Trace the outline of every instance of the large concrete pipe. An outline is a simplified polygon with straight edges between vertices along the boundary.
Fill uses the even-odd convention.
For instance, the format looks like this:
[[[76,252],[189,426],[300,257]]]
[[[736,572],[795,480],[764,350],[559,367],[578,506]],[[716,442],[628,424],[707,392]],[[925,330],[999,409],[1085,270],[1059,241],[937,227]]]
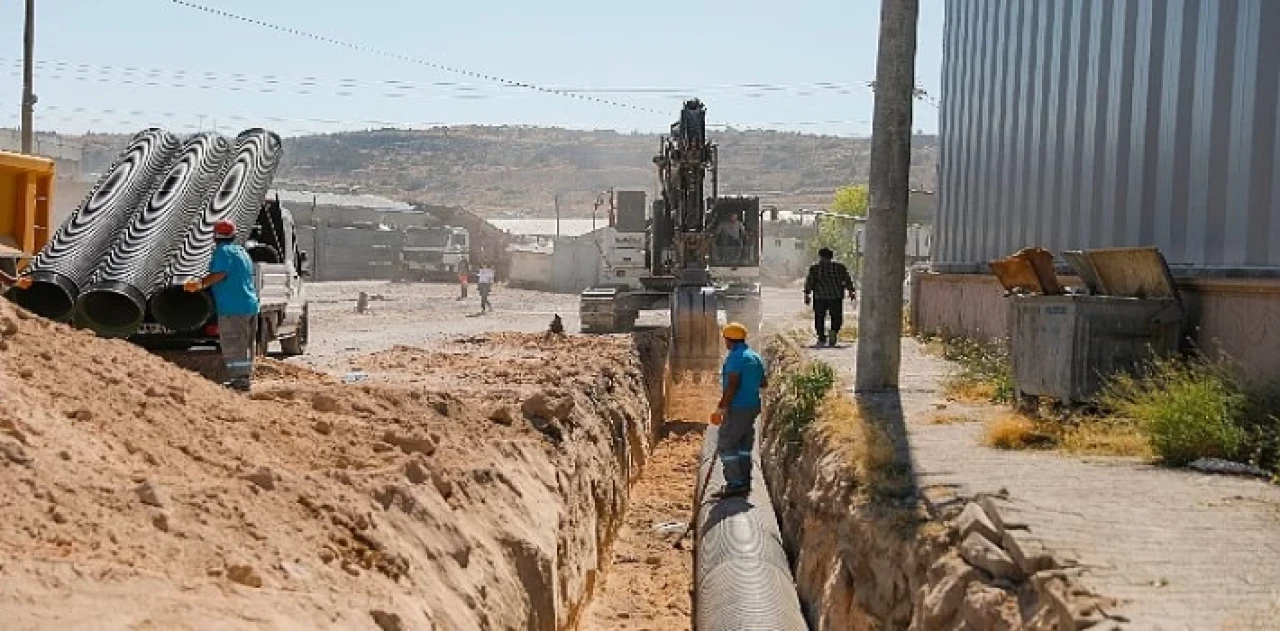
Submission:
[[[695,552],[694,627],[697,631],[803,631],[807,629],[775,514],[760,467],[757,450],[753,450],[752,492],[747,496],[715,500],[705,499],[698,509]],[[707,489],[698,489],[699,497],[708,498],[710,493],[724,484],[722,465],[716,455],[717,427],[708,427],[700,457],[699,480],[707,479]],[[710,477],[706,477],[707,467],[713,468]]]
[[[200,327],[213,316],[214,304],[208,291],[192,294],[184,291],[182,283],[204,277],[214,249],[213,226],[217,221],[230,220],[237,226],[237,241],[243,243],[251,232],[282,156],[282,142],[277,134],[263,129],[252,129],[241,133],[236,140],[235,153],[230,165],[200,218],[189,228],[179,250],[175,253],[165,274],[164,285],[150,300],[151,313],[158,323],[172,330],[187,331]]]
[[[146,315],[147,301],[163,284],[166,264],[182,242],[187,230],[199,215],[230,160],[232,145],[228,139],[213,133],[195,135],[187,141],[142,208],[118,237],[90,284],[77,298],[76,323],[104,336],[127,337],[135,333]]]
[[[26,268],[24,275],[33,282],[26,289],[14,288],[9,291],[9,297],[25,308],[47,318],[64,321],[71,318],[79,290],[86,285],[120,232],[144,202],[159,176],[181,146],[179,138],[162,130],[153,128],[137,133],[117,161],[99,181],[82,203]]]

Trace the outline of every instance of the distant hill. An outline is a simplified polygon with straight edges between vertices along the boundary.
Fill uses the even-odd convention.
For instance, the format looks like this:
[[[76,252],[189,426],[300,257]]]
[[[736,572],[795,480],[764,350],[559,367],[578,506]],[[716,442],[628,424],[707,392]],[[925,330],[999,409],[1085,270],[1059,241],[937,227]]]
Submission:
[[[513,213],[551,214],[554,196],[560,194],[562,213],[567,216],[589,214],[595,192],[613,187],[656,190],[656,172],[651,160],[659,148],[658,135],[508,126],[458,126],[416,130],[379,130],[286,138],[286,157],[276,182],[316,190],[357,190],[404,200],[463,206],[485,216]],[[766,201],[787,208],[824,205],[838,186],[867,181],[870,139],[807,135],[787,132],[730,130],[711,134],[720,147],[720,186],[723,193],[759,194]],[[912,186],[933,190],[936,177],[937,136],[923,135],[914,138]],[[118,135],[94,135],[77,139],[86,146],[84,173],[102,170],[128,138]]]

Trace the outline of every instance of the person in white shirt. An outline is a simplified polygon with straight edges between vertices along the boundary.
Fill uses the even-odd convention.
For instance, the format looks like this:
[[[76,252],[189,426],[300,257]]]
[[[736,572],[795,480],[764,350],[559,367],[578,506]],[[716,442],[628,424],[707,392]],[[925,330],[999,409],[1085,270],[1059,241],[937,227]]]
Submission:
[[[481,300],[481,314],[492,310],[492,306],[489,300],[490,291],[495,278],[495,272],[493,268],[488,262],[482,263],[477,273],[477,287]]]

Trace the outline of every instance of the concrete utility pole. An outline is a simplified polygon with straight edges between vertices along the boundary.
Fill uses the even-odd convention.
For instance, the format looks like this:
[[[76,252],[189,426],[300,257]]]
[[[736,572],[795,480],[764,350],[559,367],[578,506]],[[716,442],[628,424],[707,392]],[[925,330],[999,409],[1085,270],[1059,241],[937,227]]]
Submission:
[[[33,85],[34,48],[35,26],[35,0],[26,0],[25,5],[23,80],[23,90],[21,108],[21,152],[25,154],[31,154],[33,150],[33,113],[36,100]]]
[[[869,213],[865,235],[865,249],[858,337],[855,388],[867,392],[897,389],[900,369],[906,238],[913,101],[915,85],[914,68],[917,44],[918,0],[882,0],[870,166]]]

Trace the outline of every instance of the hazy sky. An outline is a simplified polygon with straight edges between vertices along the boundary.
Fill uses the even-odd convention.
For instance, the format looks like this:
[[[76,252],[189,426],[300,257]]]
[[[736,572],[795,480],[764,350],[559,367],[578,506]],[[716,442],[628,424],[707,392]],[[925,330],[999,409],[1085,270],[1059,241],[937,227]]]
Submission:
[[[170,0],[37,0],[37,129],[67,131],[133,131],[152,124],[183,132],[213,127],[232,132],[250,126],[266,126],[284,134],[388,126],[419,127],[437,124],[528,124],[649,131],[666,130],[684,97],[698,96],[707,103],[711,123],[846,135],[867,134],[873,98],[864,84],[874,78],[879,2],[872,0],[642,0],[451,1],[190,0],[194,3],[415,59],[417,63],[270,30],[182,6]],[[17,127],[21,89],[22,0],[4,0],[0,14],[0,127]],[[935,97],[939,91],[943,0],[921,0],[918,79]],[[641,108],[634,109],[527,90],[431,67],[430,63],[545,87],[595,90],[589,95]],[[917,105],[915,128],[936,132],[937,110],[931,104]]]

